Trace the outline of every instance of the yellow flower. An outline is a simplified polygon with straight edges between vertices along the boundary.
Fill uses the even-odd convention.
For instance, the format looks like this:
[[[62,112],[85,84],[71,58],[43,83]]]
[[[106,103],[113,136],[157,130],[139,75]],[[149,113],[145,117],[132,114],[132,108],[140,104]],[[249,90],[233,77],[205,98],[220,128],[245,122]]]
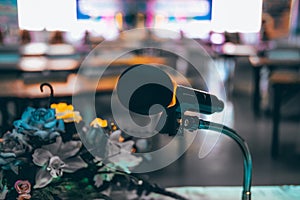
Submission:
[[[51,104],[51,108],[54,109],[55,109],[56,115],[56,119],[63,119],[65,123],[66,122],[74,122],[78,123],[83,119],[78,111],[74,111],[74,107],[65,103],[59,103],[57,104]]]
[[[59,103],[57,104],[51,104],[51,108],[55,109],[57,113],[63,112],[67,110],[72,111],[74,110],[74,107],[72,105],[68,105],[65,103]]]
[[[98,127],[105,128],[109,125],[108,124],[107,120],[104,120],[100,118],[97,118],[93,120],[90,124],[90,126],[92,126],[96,128]]]

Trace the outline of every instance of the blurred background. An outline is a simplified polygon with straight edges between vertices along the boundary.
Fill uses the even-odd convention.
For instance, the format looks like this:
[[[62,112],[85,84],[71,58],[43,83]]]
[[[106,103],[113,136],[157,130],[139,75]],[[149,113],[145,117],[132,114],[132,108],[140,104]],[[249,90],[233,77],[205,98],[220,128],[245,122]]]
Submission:
[[[225,115],[210,119],[220,121],[237,131],[248,142],[253,158],[253,185],[276,185],[299,184],[300,176],[300,69],[300,29],[299,0],[173,0],[45,0],[0,0],[0,70],[1,134],[11,129],[12,122],[20,117],[26,106],[45,106],[48,102],[48,94],[39,92],[39,83],[48,82],[53,86],[56,101],[64,101],[72,103],[72,96],[78,96],[84,102],[86,96],[96,91],[96,114],[103,118],[111,119],[110,98],[118,76],[125,69],[135,64],[148,63],[156,63],[165,65],[175,69],[185,77],[193,87],[211,92],[225,101]],[[199,131],[194,142],[179,159],[162,169],[142,174],[151,181],[165,187],[193,185],[197,186],[242,185],[243,159],[239,148],[234,142],[225,136],[203,131]],[[161,147],[169,142],[173,138],[162,134],[146,140],[142,147],[146,152]],[[92,118],[90,108],[82,106],[80,111],[87,119]],[[172,150],[177,151],[185,146],[185,141],[177,140]],[[190,62],[199,64],[205,70],[199,75]],[[99,83],[97,75],[103,72],[104,76]],[[139,31],[129,31],[140,27]],[[175,51],[167,51],[162,49],[172,49]],[[198,52],[204,52],[200,58]],[[82,70],[78,71],[80,66],[84,66]],[[98,44],[102,47],[94,49]],[[185,55],[186,59],[178,55]]]

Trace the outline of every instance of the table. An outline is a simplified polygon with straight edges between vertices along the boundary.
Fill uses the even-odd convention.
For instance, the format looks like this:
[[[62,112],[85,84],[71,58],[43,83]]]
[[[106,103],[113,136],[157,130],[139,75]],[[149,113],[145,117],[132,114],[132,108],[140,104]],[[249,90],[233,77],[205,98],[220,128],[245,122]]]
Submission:
[[[54,92],[55,101],[62,100],[60,99],[71,101],[72,97],[77,95],[92,94],[102,94],[113,90],[118,77],[117,76],[103,77],[98,83],[98,79],[75,74],[71,73],[63,80],[56,76],[42,77],[32,82],[26,82],[23,78],[14,76],[6,76],[0,78],[0,97],[1,105],[0,107],[2,115],[2,125],[5,130],[9,125],[8,120],[9,116],[7,108],[8,102],[12,102],[16,108],[15,115],[20,117],[26,107],[31,104],[38,106],[40,102],[49,98],[50,94],[50,89],[48,92],[48,88],[44,88],[43,94],[40,90],[40,84],[46,82],[51,84],[53,88]]]
[[[261,98],[260,89],[260,74],[262,67],[266,67],[271,70],[280,69],[300,69],[300,57],[297,59],[291,59],[277,58],[271,57],[273,58],[254,56],[250,56],[249,59],[250,62],[253,67],[253,110],[255,115],[259,115],[260,113],[260,102]]]
[[[3,73],[21,73],[32,72],[55,71],[67,71],[72,72],[76,71],[79,67],[81,62],[81,59],[67,58],[51,58],[44,56],[37,56],[23,57],[18,54],[1,54],[0,57],[0,71]]]
[[[74,72],[78,70],[82,62],[84,61],[83,66],[86,69],[92,70],[96,70],[102,67],[110,66],[113,67],[126,67],[131,66],[137,64],[168,64],[168,59],[164,57],[146,56],[132,56],[124,58],[120,58],[112,61],[111,59],[99,56],[91,57],[85,60],[81,57],[76,58],[66,57],[60,56],[62,57],[37,56],[21,56],[18,54],[4,54],[0,56],[0,71],[5,72],[31,72],[54,71],[65,71]]]
[[[289,96],[291,96],[300,92],[300,73],[288,73],[290,72],[282,73],[276,73],[276,72],[271,75],[270,80],[273,90],[273,128],[272,137],[271,154],[273,158],[277,158],[277,157],[279,153],[279,127],[280,123],[281,113],[280,111],[283,100],[287,100]]]
[[[242,56],[246,57],[253,56],[257,54],[257,51],[254,45],[242,44],[236,44],[229,42],[227,42],[221,46],[219,50],[216,50],[217,53],[221,55],[230,56]]]
[[[182,195],[190,200],[241,200],[242,188],[235,186],[231,187],[227,186],[228,187],[185,187],[169,188],[168,190],[175,192]],[[253,186],[251,192],[252,190],[252,199],[255,200],[295,200],[300,199],[300,186],[286,185],[284,186]],[[168,198],[157,195],[152,195],[155,196],[155,200],[173,200],[170,198]]]
[[[275,158],[278,156],[279,140],[279,135],[280,113],[280,109],[282,102],[282,97],[285,92],[290,91],[295,89],[299,89],[300,81],[299,73],[295,70],[300,70],[300,55],[299,49],[292,48],[290,49],[287,48],[283,49],[275,49],[275,55],[270,54],[267,56],[262,57],[256,56],[249,57],[249,60],[253,67],[253,88],[254,86],[253,95],[253,113],[257,116],[261,113],[260,104],[261,99],[260,86],[260,72],[263,67],[267,67],[271,72],[269,80],[273,88],[274,93],[273,98],[272,122],[273,124],[272,136],[271,153],[272,157]],[[288,72],[278,71],[279,70],[285,70]]]
[[[212,46],[214,52],[218,55],[214,56],[214,59],[218,59],[220,58],[224,60],[224,65],[228,65],[228,73],[229,73],[227,82],[225,82],[227,85],[227,97],[231,97],[231,94],[234,88],[232,82],[234,78],[235,67],[237,62],[237,58],[247,58],[250,56],[254,56],[257,54],[257,50],[255,46],[254,45],[242,44],[236,44],[229,42],[224,43],[226,44],[220,45],[216,45]]]
[[[4,127],[8,127],[8,120],[7,102],[13,102],[16,107],[16,116],[20,116],[26,107],[31,103],[38,106],[40,101],[48,99],[50,95],[50,90],[45,89],[43,93],[40,90],[40,84],[46,82],[52,85],[54,92],[54,96],[56,101],[63,99],[70,99],[74,96],[86,95],[90,94],[99,95],[111,93],[114,89],[120,74],[111,75],[107,76],[102,76],[99,81],[99,77],[93,77],[80,74],[71,73],[63,80],[55,74],[47,77],[40,76],[32,82],[28,82],[21,77],[19,77],[13,74],[11,75],[0,75],[0,100],[1,104],[0,108],[2,113],[2,123]],[[172,78],[179,84],[185,84],[186,80],[181,77],[177,77],[173,76]]]
[[[0,62],[0,71],[4,73],[18,73],[54,71],[58,71],[75,72],[79,67],[82,60],[83,55],[77,53],[75,49],[72,45],[66,44],[53,45],[49,45],[45,43],[31,43],[18,47],[15,51],[11,51],[9,47],[4,47],[1,49]]]
[[[236,186],[221,186],[199,187],[191,187],[185,186],[187,187],[177,187],[167,188],[168,191],[174,192],[190,200],[241,200],[242,187]],[[251,200],[296,200],[300,199],[300,186],[292,185],[283,185],[281,186],[254,186],[251,188],[252,196]],[[144,196],[139,199],[146,200],[175,200],[172,198],[152,193],[148,196]],[[127,200],[131,200],[136,199],[136,195],[129,192],[119,192],[118,197],[120,198],[112,198],[115,199],[124,199],[125,195]]]
[[[36,43],[31,43],[20,46],[19,51],[19,53],[23,56],[73,56],[78,54],[74,46],[70,44],[53,44],[34,42]]]
[[[130,66],[138,64],[152,64],[150,63],[157,64],[167,64],[168,62],[167,58],[163,57],[151,56],[145,56],[143,55],[139,56],[133,55],[134,56],[122,57],[115,60],[111,60],[114,58],[105,58],[105,56],[92,56],[87,58],[83,63],[83,67],[84,67],[96,68],[100,66],[106,67],[104,66],[114,66],[112,67],[121,66]]]
[[[114,57],[104,56],[106,55],[103,55],[99,56],[91,56],[84,60],[81,65],[81,69],[78,71],[81,73],[90,76],[97,76],[102,73],[104,73],[108,75],[120,74],[122,70],[123,70],[128,67],[131,66],[138,64],[152,64],[167,65],[168,67],[169,60],[165,57],[139,55],[141,56],[134,55],[130,55],[125,57],[123,57],[113,60]]]

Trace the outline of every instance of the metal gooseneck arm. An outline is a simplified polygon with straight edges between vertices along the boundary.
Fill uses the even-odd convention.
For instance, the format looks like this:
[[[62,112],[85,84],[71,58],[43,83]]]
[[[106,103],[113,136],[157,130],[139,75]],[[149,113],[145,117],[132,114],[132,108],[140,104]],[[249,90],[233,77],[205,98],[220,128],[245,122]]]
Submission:
[[[223,133],[233,139],[239,146],[242,151],[244,158],[244,172],[243,187],[242,200],[251,200],[251,195],[252,163],[251,154],[247,144],[242,137],[237,134],[234,130],[221,124],[216,123],[203,120],[198,118],[199,117],[191,116],[187,116],[185,115],[182,121],[183,128],[186,129],[193,131],[199,129],[203,129],[210,130]]]

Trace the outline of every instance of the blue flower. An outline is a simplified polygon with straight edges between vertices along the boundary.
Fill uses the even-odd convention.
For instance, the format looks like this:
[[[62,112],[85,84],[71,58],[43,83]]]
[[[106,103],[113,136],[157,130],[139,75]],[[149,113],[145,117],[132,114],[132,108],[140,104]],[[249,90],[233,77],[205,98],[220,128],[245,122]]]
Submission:
[[[25,111],[22,115],[21,119],[14,121],[13,124],[15,128],[18,133],[27,134],[31,136],[36,136],[43,140],[44,141],[48,141],[53,139],[60,135],[59,131],[60,132],[64,132],[64,122],[61,120],[57,120],[55,116],[55,110],[53,109],[38,108],[36,109],[31,107],[27,107]]]

